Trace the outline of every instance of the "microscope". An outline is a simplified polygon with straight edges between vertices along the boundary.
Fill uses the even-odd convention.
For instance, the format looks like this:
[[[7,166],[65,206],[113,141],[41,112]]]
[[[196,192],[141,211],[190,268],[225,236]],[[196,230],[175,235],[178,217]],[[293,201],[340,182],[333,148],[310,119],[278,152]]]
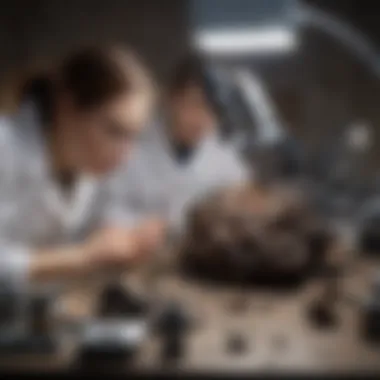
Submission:
[[[206,95],[219,116],[220,134],[225,142],[235,147],[253,173],[255,182],[262,184],[279,180],[292,180],[300,178],[304,171],[305,156],[302,146],[291,134],[277,113],[276,108],[259,76],[251,70],[244,68],[227,69],[222,67],[217,67],[209,62],[205,62],[204,77],[204,87]]]

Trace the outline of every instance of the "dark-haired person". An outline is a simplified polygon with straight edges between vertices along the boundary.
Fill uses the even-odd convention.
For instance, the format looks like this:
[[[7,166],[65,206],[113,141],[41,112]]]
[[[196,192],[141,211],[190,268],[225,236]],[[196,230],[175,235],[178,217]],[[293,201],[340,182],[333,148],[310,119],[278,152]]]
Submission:
[[[128,153],[142,126],[146,123],[152,98],[152,85],[149,77],[139,62],[131,53],[116,49],[99,49],[87,48],[69,56],[44,76],[30,79],[23,88],[19,107],[14,114],[0,117],[0,281],[22,292],[34,284],[49,283],[64,280],[109,268],[125,268],[151,252],[160,241],[162,230],[159,222],[149,221],[131,229],[105,225],[105,209],[101,206],[109,203],[106,177],[124,160],[128,158]]]
[[[205,68],[201,60],[196,56],[190,56],[181,62],[175,69],[162,105],[162,111],[157,120],[144,134],[129,162],[124,186],[119,186],[118,189],[125,188],[125,193],[119,195],[128,211],[120,210],[122,219],[128,215],[129,223],[151,214],[158,215],[166,220],[173,231],[180,232],[182,228],[188,206],[197,198],[209,191],[220,187],[241,182],[247,179],[247,171],[236,152],[219,137],[217,113],[206,94],[205,87]]]

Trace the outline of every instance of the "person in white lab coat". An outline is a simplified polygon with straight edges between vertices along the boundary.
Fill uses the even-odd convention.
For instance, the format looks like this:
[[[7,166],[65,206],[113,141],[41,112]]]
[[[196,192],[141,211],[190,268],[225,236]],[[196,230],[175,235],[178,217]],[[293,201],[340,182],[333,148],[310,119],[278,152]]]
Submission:
[[[128,212],[123,209],[115,210],[123,218],[127,216],[126,223],[133,223],[149,215],[155,215],[166,220],[169,225],[169,229],[175,236],[183,230],[186,217],[186,212],[191,204],[208,192],[218,188],[245,181],[248,177],[248,171],[235,150],[220,138],[217,113],[206,94],[204,84],[205,72],[202,60],[192,55],[179,64],[174,71],[159,120],[151,125],[136,146],[133,155],[128,163],[127,174],[122,180],[125,185],[116,187],[120,191],[119,196]]]
[[[126,155],[141,127],[145,123],[151,101],[151,81],[137,59],[131,54],[118,49],[86,48],[70,56],[49,74],[30,80],[23,90],[19,107],[14,114],[2,115],[0,121],[0,282],[23,291],[33,284],[62,281],[112,267],[125,267],[152,250],[159,243],[161,231],[159,223],[148,222],[133,229],[108,227],[102,222],[107,220],[104,205],[109,205],[106,175],[112,172]]]

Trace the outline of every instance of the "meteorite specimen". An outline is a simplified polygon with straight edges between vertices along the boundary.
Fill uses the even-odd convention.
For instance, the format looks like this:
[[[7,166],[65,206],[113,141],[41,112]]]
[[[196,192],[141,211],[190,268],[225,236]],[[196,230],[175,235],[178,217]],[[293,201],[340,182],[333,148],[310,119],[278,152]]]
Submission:
[[[280,283],[303,279],[324,262],[332,242],[332,237],[329,231],[327,221],[317,212],[307,194],[292,186],[281,186],[261,187],[249,185],[243,187],[221,190],[204,198],[192,207],[188,216],[187,235],[184,240],[181,258],[182,267],[191,274],[218,280],[245,282],[262,281],[272,283]]]

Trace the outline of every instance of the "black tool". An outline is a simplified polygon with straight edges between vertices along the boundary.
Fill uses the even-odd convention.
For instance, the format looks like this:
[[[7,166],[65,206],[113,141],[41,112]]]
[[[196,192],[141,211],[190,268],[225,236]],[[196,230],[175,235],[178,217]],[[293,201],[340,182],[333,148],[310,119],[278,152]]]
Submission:
[[[339,320],[338,314],[336,308],[337,301],[339,294],[339,285],[338,281],[339,275],[339,271],[337,267],[330,265],[325,265],[323,272],[323,282],[321,292],[317,299],[310,307],[308,311],[310,320],[315,327],[320,328],[334,328],[338,326]]]
[[[227,352],[233,355],[240,355],[246,352],[248,348],[248,343],[246,338],[241,334],[237,332],[234,332],[229,335],[227,339]]]
[[[6,302],[7,295],[3,292],[2,297],[3,305],[8,304],[7,319],[4,318],[3,324],[0,329],[0,351],[2,355],[27,354],[53,354],[58,347],[58,342],[50,325],[50,313],[49,307],[51,303],[51,297],[47,294],[39,294],[31,295],[22,300],[18,297],[13,298],[13,303],[9,300]]]
[[[17,318],[17,297],[16,293],[12,291],[6,283],[0,283],[0,330],[2,325],[5,325],[16,318]]]
[[[171,363],[179,361],[184,355],[186,350],[186,336],[192,324],[190,317],[182,308],[181,306],[175,303],[170,303],[159,316],[157,322],[157,328],[162,340],[162,349],[161,353],[163,362],[169,362]]]
[[[337,326],[337,317],[335,313],[331,308],[331,306],[326,304],[322,301],[319,301],[312,305],[309,311],[309,316],[314,326],[318,328],[329,328]]]
[[[42,294],[37,294],[31,301],[29,307],[29,326],[31,334],[38,336],[50,335],[52,330],[51,322],[50,317],[50,308],[51,300],[49,296]]]
[[[362,323],[362,330],[365,340],[370,343],[374,345],[380,345],[380,275],[374,281],[372,288],[370,297],[366,301],[363,306]]]
[[[82,368],[85,367],[93,368],[96,364],[116,366],[124,363],[133,358],[138,350],[147,330],[146,321],[146,315],[149,309],[149,304],[141,297],[117,282],[108,285],[103,291],[99,299],[99,303],[97,309],[97,317],[85,325],[82,334],[82,340],[79,355],[79,364]]]
[[[118,283],[114,283],[107,286],[103,291],[100,297],[100,302],[98,307],[97,314],[102,317],[116,317],[145,316],[149,309],[148,303],[141,297],[134,293],[130,290]]]
[[[361,224],[359,236],[359,246],[361,251],[369,255],[374,256],[378,255],[380,251],[380,218],[379,199],[374,199],[368,201],[362,208],[361,214],[363,214],[361,218],[360,217]]]

